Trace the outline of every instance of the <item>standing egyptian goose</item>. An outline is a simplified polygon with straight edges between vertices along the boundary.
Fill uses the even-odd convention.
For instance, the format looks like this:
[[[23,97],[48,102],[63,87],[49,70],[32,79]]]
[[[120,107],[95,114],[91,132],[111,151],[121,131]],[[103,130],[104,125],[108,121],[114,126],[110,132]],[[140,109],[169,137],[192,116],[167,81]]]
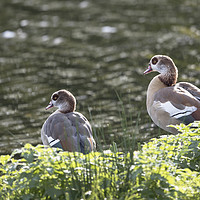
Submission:
[[[96,148],[96,144],[93,138],[91,126],[88,120],[79,112],[75,112],[76,104],[76,100],[74,96],[70,92],[66,90],[60,90],[52,94],[50,104],[45,108],[48,109],[54,107],[58,107],[58,109],[48,117],[42,127],[41,134],[41,138],[44,145],[48,145],[52,147],[56,147],[61,148],[66,151],[75,152],[75,151],[84,153],[85,154],[95,150]]]
[[[174,133],[179,132],[174,128],[167,126],[170,125],[176,125],[181,123],[188,124],[200,120],[200,89],[190,83],[184,82],[176,83],[178,75],[178,71],[173,61],[170,57],[162,55],[157,55],[152,57],[150,61],[148,69],[143,73],[146,74],[152,71],[156,71],[160,73],[160,74],[154,77],[151,81],[148,87],[147,92],[147,99],[146,104],[148,113],[155,124],[161,128],[169,132]]]

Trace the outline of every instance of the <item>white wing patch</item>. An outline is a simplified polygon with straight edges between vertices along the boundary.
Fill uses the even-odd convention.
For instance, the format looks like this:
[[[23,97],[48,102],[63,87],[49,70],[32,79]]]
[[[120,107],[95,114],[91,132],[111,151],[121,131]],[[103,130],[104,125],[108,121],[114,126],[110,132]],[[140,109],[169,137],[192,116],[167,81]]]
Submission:
[[[50,135],[49,137],[47,136],[48,141],[50,146],[53,146],[59,142],[61,141],[58,139],[54,140],[56,139],[53,139]]]
[[[182,117],[190,115],[192,113],[198,109],[194,106],[185,106],[184,109],[179,109],[174,106],[173,105],[170,101],[167,102],[163,103],[159,102],[160,103],[160,108],[169,113],[170,117],[173,117],[177,119]],[[159,103],[157,102],[155,102],[155,103]]]

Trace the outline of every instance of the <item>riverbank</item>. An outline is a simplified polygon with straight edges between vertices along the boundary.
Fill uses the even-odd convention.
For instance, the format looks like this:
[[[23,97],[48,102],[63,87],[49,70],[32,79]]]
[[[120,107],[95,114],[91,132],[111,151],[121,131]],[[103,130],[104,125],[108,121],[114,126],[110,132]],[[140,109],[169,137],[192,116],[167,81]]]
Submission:
[[[173,135],[163,136],[157,139],[153,139],[141,146],[139,150],[126,153],[118,152],[116,144],[111,145],[110,150],[102,152],[94,152],[87,155],[65,152],[57,149],[45,148],[40,145],[34,147],[27,143],[23,148],[16,150],[10,155],[2,155],[0,158],[0,195],[2,199],[99,199],[198,199],[200,191],[200,128],[194,129],[184,126],[178,126],[182,133],[177,135]]]

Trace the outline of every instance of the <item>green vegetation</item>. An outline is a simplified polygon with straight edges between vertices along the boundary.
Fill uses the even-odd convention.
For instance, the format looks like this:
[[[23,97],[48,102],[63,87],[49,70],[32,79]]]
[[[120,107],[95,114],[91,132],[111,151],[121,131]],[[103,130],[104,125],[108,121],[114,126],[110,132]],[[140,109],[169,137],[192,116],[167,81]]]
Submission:
[[[114,143],[111,151],[97,152],[86,155],[79,153],[74,153],[64,152],[57,149],[45,148],[41,145],[34,147],[28,143],[22,149],[16,150],[10,155],[2,155],[0,158],[0,198],[5,200],[10,199],[73,199],[126,199],[166,199],[199,199],[200,189],[200,128],[193,129],[188,126],[181,126],[176,127],[183,133],[176,135],[163,136],[158,139],[153,139],[149,142],[144,144],[140,150],[126,153],[117,152],[117,148]]]

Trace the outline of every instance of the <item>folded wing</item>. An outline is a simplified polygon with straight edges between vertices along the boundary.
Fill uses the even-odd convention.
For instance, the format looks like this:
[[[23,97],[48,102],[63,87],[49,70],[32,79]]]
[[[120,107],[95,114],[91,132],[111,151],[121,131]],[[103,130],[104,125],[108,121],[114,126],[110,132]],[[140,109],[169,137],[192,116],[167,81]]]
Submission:
[[[154,106],[156,110],[161,110],[168,113],[170,118],[174,118],[182,122],[183,123],[188,124],[200,119],[200,103],[197,97],[198,97],[198,93],[194,93],[197,92],[192,90],[190,86],[190,92],[185,89],[179,85],[177,85],[173,87],[167,87],[160,90],[155,94],[154,98],[154,102],[153,106]],[[192,93],[197,95],[193,97]]]
[[[83,154],[88,153],[96,149],[96,145],[92,135],[92,130],[90,124],[86,118],[81,114],[77,112],[70,112],[72,113],[67,113],[65,114],[61,113],[57,113],[53,114],[47,119],[42,128],[41,132],[43,144],[49,145],[52,147],[57,147],[61,148],[66,151],[74,152],[75,151],[85,153]]]

